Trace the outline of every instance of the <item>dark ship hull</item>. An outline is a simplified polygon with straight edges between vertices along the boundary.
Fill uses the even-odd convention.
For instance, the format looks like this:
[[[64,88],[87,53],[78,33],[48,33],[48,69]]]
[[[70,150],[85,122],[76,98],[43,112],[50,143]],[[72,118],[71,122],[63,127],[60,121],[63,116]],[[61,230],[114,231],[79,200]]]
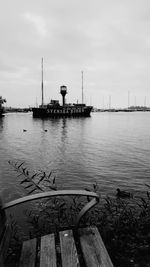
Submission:
[[[91,110],[92,110],[92,106],[87,106],[83,104],[80,105],[76,104],[77,105],[68,106],[70,105],[62,106],[56,106],[58,107],[51,105],[53,106],[49,105],[42,107],[34,108],[32,109],[33,113],[33,117],[86,117],[90,116]]]

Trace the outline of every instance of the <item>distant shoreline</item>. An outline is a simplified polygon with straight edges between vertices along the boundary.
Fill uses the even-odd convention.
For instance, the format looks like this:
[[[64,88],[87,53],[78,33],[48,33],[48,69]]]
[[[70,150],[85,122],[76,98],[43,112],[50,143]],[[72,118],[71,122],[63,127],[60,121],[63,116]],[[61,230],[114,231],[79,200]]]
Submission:
[[[128,108],[120,109],[122,108],[118,109],[95,109],[97,108],[93,109],[92,113],[93,112],[140,112],[138,111],[143,112],[149,112],[150,110],[150,108],[146,107],[140,107],[138,108]]]
[[[92,112],[150,112],[150,107],[133,107],[129,108],[123,108],[113,109],[115,108],[109,109],[103,109],[93,108]],[[32,112],[32,108],[13,108],[9,107],[11,108],[5,108],[5,113],[11,113],[15,112],[13,113],[19,112],[17,113],[24,112]]]

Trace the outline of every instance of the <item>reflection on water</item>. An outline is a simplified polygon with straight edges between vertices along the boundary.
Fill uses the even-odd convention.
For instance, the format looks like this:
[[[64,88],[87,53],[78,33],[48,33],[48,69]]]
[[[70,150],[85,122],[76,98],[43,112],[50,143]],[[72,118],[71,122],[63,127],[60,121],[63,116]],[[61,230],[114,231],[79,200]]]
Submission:
[[[56,174],[56,180],[59,188],[78,188],[82,189],[86,187],[92,188],[92,183],[97,182],[100,188],[101,193],[105,194],[109,193],[114,194],[117,187],[126,188],[137,191],[142,189],[145,190],[145,183],[150,183],[150,169],[149,165],[150,151],[149,133],[150,129],[150,114],[148,113],[93,113],[89,118],[61,118],[53,119],[49,118],[41,119],[32,117],[32,114],[7,114],[0,119],[0,188],[5,200],[13,199],[24,194],[24,190],[20,185],[20,181],[16,174],[8,163],[8,160],[19,161],[23,161],[31,172],[41,169],[49,173],[52,169]],[[23,129],[28,130],[23,133]]]

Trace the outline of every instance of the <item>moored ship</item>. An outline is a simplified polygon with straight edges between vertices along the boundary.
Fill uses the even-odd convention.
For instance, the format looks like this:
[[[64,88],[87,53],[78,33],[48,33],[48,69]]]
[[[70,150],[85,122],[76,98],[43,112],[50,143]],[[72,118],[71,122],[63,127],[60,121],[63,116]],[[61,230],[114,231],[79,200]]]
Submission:
[[[40,106],[32,108],[33,113],[33,117],[74,117],[81,116],[85,117],[90,116],[91,111],[93,107],[91,106],[85,106],[87,105],[83,103],[83,71],[82,74],[82,102],[80,105],[79,103],[75,104],[67,104],[65,98],[65,97],[67,93],[67,87],[64,85],[63,84],[60,88],[60,93],[62,96],[62,105],[60,105],[59,100],[51,100],[51,102],[47,104],[44,104],[43,97],[43,58],[42,61],[42,102]]]
[[[3,105],[6,101],[6,99],[3,99],[1,95],[0,98],[0,116],[2,116],[5,111]]]
[[[38,108],[34,108],[32,109],[34,118],[35,117],[59,117],[63,116],[67,117],[76,116],[90,116],[90,113],[92,109],[92,106],[87,106],[84,104],[66,104],[65,101],[65,96],[67,92],[67,87],[63,85],[63,86],[60,87],[60,92],[62,95],[62,105],[60,105],[58,100],[51,100],[50,104],[43,105],[45,104],[41,104]]]

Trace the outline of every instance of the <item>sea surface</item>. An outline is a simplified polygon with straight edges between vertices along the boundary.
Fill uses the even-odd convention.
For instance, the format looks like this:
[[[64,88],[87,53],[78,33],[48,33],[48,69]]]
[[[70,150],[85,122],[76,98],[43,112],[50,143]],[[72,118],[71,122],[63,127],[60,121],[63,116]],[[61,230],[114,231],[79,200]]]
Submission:
[[[32,113],[9,113],[0,119],[0,193],[4,202],[12,200],[22,196],[26,193],[23,187],[20,183],[22,177],[17,177],[18,174],[7,161],[19,162],[23,162],[32,175],[35,171],[42,170],[48,174],[51,170],[56,177],[56,182],[59,189],[82,189],[87,188],[92,189],[93,183],[97,183],[100,192],[103,196],[116,194],[116,188],[132,191],[136,194],[141,191],[145,191],[149,188],[144,184],[150,184],[150,112],[135,112],[127,113],[123,112],[111,113],[107,112],[103,113],[91,113],[91,117],[85,118],[36,119],[32,117]]]

